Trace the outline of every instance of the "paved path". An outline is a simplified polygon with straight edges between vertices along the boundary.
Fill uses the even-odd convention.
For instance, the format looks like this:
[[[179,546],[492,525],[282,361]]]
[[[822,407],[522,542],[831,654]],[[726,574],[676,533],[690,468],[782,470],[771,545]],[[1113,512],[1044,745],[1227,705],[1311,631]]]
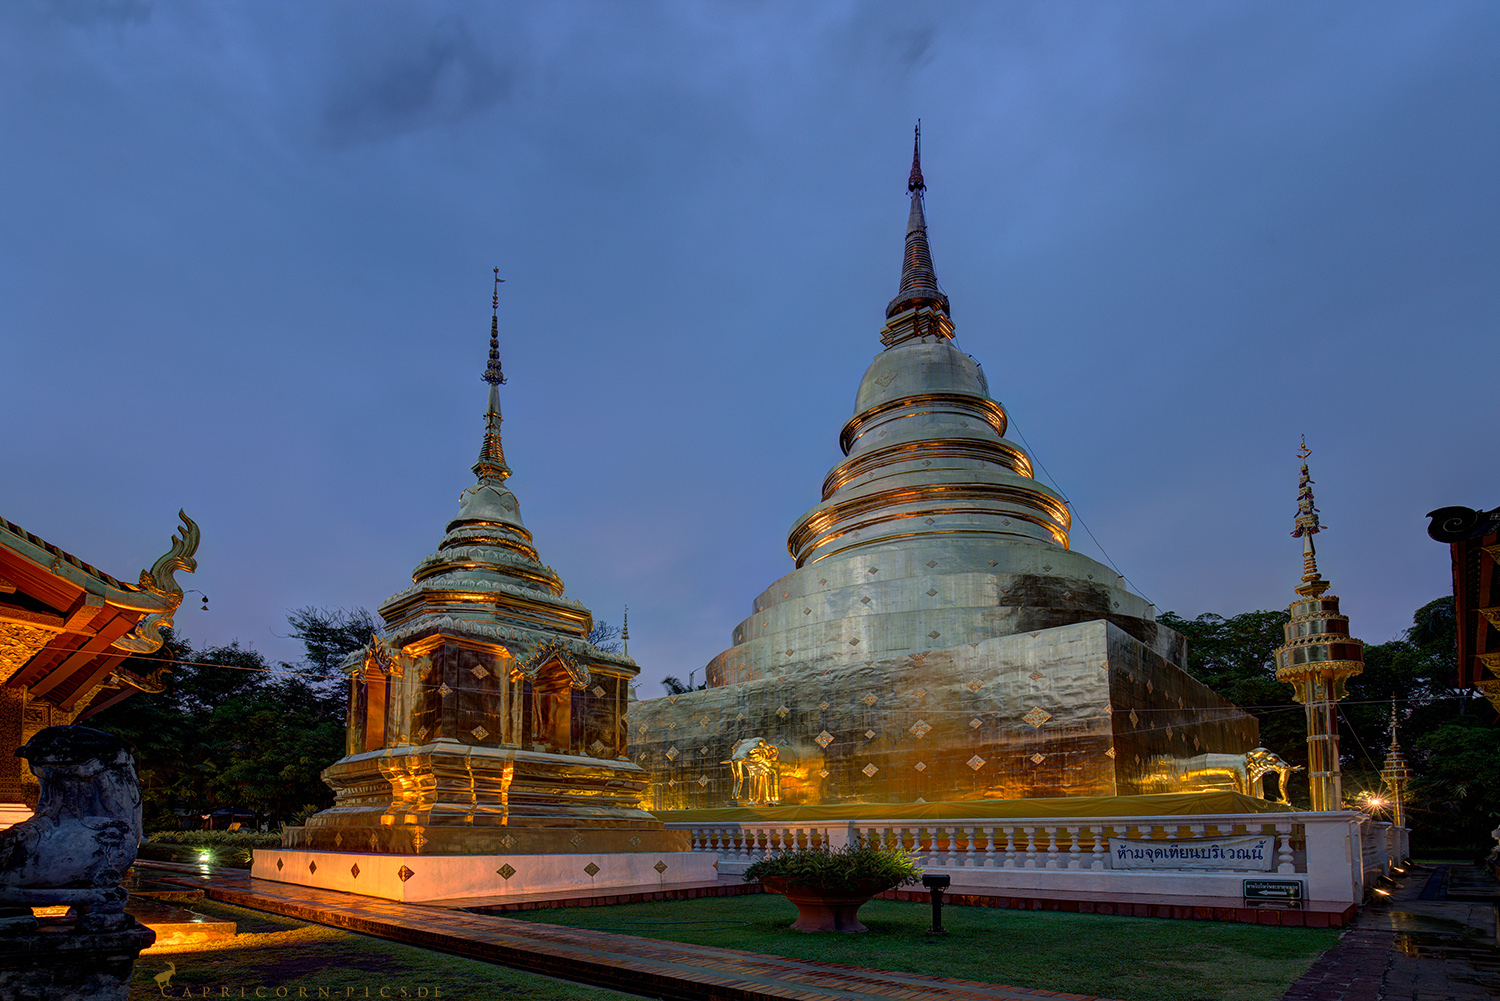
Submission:
[[[1500,898],[1500,884],[1480,867],[1471,865],[1414,866],[1387,888],[1391,895],[1365,909],[1339,944],[1325,954],[1284,994],[1284,1001],[1486,1001],[1500,996],[1500,951],[1497,947],[1496,900]]]
[[[1033,1001],[1044,997],[1069,1001],[1104,1001],[1090,996],[1030,989],[808,961],[555,926],[457,910],[397,902],[258,879],[236,870],[214,869],[204,874],[182,865],[159,877],[203,887],[211,899],[492,962],[517,969],[626,992],[682,1001],[765,1001],[782,998],[797,1001],[857,1001],[898,998],[920,1001]]]

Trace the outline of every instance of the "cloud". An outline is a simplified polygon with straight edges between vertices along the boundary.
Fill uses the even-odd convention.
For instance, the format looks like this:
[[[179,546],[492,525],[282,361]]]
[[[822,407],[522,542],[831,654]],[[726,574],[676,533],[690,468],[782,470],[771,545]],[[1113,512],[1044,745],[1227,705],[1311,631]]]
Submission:
[[[437,125],[464,121],[510,96],[514,80],[513,71],[494,62],[463,21],[450,20],[421,32],[401,33],[401,51],[383,54],[368,65],[354,68],[342,82],[335,85],[321,116],[325,141],[339,147],[377,142]]]
[[[933,58],[932,46],[936,32],[934,27],[928,24],[892,33],[889,40],[891,46],[897,53],[900,63],[909,71],[920,68]]]

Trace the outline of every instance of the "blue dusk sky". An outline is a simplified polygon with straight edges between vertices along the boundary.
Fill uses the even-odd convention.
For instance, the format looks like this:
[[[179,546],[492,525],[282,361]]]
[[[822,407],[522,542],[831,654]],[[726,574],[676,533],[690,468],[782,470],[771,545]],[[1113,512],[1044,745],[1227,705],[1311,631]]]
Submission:
[[[922,118],[930,243],[963,348],[980,360],[1030,452],[1075,506],[1074,547],[1113,562],[1156,607],[1190,616],[1285,606],[1301,571],[1294,519],[1299,435],[1307,434],[1324,525],[1319,558],[1359,637],[1384,642],[1450,586],[1449,552],[1424,534],[1430,508],[1500,505],[1495,446],[1500,251],[1500,3],[1376,3],[152,3],[145,0],[11,0],[0,12],[0,515],[127,580],[165,551],[180,506],[203,528],[195,586],[212,596],[208,614],[185,604],[179,630],[198,646],[238,640],[276,659],[298,659],[284,617],[300,605],[375,608],[439,542],[481,443],[491,267],[500,267],[505,446],[526,525],[572,595],[615,624],[627,603],[643,697],[708,662],[763,588],[791,568],[785,531],[815,501],[899,277],[913,121]]]

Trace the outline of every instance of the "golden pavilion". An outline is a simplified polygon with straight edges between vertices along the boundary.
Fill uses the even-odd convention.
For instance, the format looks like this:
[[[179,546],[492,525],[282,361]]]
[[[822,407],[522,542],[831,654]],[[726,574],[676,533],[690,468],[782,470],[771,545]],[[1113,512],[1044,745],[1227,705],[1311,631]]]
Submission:
[[[1251,793],[1243,774],[1245,757],[1257,744],[1257,723],[1184,672],[1185,639],[1156,621],[1153,608],[1108,567],[1069,549],[1070,514],[1063,496],[1036,481],[1027,452],[1006,436],[1008,420],[979,363],[957,345],[948,297],[937,282],[927,235],[919,132],[908,185],[910,204],[900,285],[886,309],[880,350],[860,380],[852,416],[839,432],[844,457],[823,479],[821,501],[792,524],[787,545],[796,568],[754,598],[752,612],[733,632],[733,645],[707,663],[708,689],[631,704],[628,720],[631,759],[651,775],[644,802],[656,812],[747,805],[887,804],[1004,798],[1146,794],[1228,789]]]

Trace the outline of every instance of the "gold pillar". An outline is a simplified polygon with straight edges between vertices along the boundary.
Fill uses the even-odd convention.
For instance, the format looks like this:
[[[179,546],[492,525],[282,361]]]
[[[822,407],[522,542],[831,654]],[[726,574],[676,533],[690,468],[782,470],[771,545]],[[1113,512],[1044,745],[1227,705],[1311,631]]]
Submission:
[[[1344,696],[1346,679],[1363,672],[1363,642],[1350,637],[1347,617],[1340,614],[1338,597],[1325,594],[1331,585],[1318,572],[1313,536],[1321,531],[1306,459],[1310,452],[1304,441],[1298,455],[1303,459],[1294,535],[1303,539],[1304,575],[1296,590],[1300,597],[1289,605],[1291,619],[1284,628],[1284,645],[1275,651],[1277,679],[1293,685],[1295,699],[1306,706],[1309,790],[1312,809],[1318,811],[1342,809],[1342,796],[1336,703]]]

